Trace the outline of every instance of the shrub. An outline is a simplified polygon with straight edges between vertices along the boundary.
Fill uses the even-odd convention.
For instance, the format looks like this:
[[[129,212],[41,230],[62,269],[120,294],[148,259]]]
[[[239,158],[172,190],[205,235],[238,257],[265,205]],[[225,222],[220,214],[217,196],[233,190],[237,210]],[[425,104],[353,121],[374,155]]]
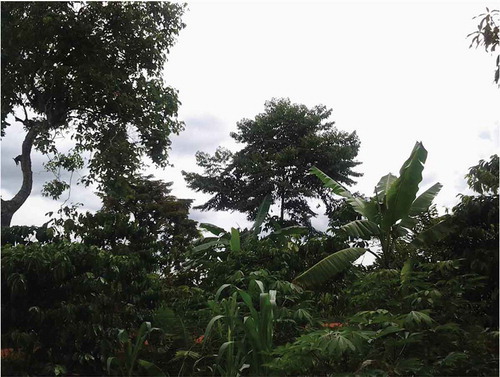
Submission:
[[[118,329],[136,327],[147,318],[161,296],[161,287],[158,275],[148,274],[138,255],[114,255],[99,248],[78,243],[61,242],[42,245],[35,243],[29,245],[5,246],[2,251],[2,346],[20,350],[25,354],[22,373],[55,373],[57,366],[64,365],[68,371],[83,373],[87,375],[102,375],[106,360],[118,347],[116,336]],[[5,374],[8,366],[2,363],[2,369]]]

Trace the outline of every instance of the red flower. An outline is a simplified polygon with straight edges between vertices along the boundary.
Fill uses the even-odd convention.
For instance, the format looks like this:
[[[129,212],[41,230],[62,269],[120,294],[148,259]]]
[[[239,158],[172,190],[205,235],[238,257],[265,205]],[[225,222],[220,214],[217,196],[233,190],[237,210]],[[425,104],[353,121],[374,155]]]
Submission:
[[[194,341],[196,344],[200,344],[202,343],[204,339],[204,335],[201,335],[201,336],[195,339]]]
[[[24,355],[21,350],[15,350],[12,348],[2,348],[0,353],[1,359],[7,359],[20,360],[24,358]]]
[[[13,352],[14,351],[13,348],[5,348],[1,349],[1,358],[3,359],[9,357]]]

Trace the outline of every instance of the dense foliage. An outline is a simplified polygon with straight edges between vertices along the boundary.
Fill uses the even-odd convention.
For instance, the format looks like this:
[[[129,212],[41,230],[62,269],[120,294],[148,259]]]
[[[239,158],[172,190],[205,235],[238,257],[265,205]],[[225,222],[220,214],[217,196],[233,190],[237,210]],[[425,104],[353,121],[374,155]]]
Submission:
[[[481,193],[474,196],[463,196],[444,223],[450,230],[416,243],[411,242],[444,222],[429,206],[432,198],[427,198],[427,214],[420,216],[410,238],[399,240],[391,250],[393,264],[374,263],[370,266],[344,264],[336,275],[314,284],[314,290],[308,291],[293,282],[297,276],[348,247],[350,242],[363,242],[338,231],[314,235],[307,227],[282,227],[268,219],[271,197],[266,197],[257,210],[256,221],[250,229],[223,229],[211,224],[199,224],[206,235],[193,242],[186,238],[181,252],[168,240],[164,244],[172,249],[179,264],[166,264],[164,255],[158,253],[162,232],[171,233],[173,228],[162,228],[168,212],[162,212],[161,195],[147,207],[141,188],[161,188],[162,184],[141,177],[134,186],[135,193],[125,202],[105,200],[106,206],[98,214],[70,218],[53,227],[11,229],[2,252],[2,343],[3,349],[2,372],[9,375],[70,374],[229,376],[300,375],[348,376],[437,375],[485,376],[498,374],[498,194],[498,193],[498,156],[472,167],[467,177],[469,184]],[[119,230],[119,213],[133,213],[136,220]],[[159,236],[156,245],[147,233],[141,233],[139,224]],[[66,234],[81,235],[83,243],[69,240]],[[341,229],[349,230],[352,223],[345,223]]]
[[[114,255],[96,247],[78,243],[59,242],[42,245],[35,243],[30,245],[6,246],[2,248],[2,347],[15,349],[24,356],[18,363],[2,361],[3,373],[8,374],[21,370],[32,375],[53,374],[57,369],[96,375],[103,373],[104,355],[117,348],[116,333],[120,327],[135,327],[142,320],[150,316],[150,312],[161,298],[161,283],[156,275],[149,274],[138,255]]]
[[[220,149],[213,155],[197,154],[206,176],[186,172],[189,185],[215,195],[204,208],[243,210],[255,221],[249,229],[225,229],[210,223],[197,224],[188,217],[192,202],[171,196],[170,184],[139,173],[139,157],[144,153],[158,163],[165,162],[169,133],[178,131],[176,95],[157,78],[165,55],[181,27],[182,6],[168,3],[2,3],[2,32],[9,36],[2,45],[2,73],[11,72],[2,90],[2,122],[15,106],[30,108],[38,117],[23,121],[29,136],[21,160],[23,172],[30,175],[30,142],[42,151],[52,151],[50,135],[74,126],[80,133],[79,150],[69,156],[57,154],[49,169],[81,167],[80,150],[96,149],[90,179],[99,177],[102,208],[94,213],[80,213],[76,207],[64,207],[43,226],[2,227],[1,279],[2,344],[2,376],[201,376],[498,376],[499,157],[495,155],[471,168],[465,178],[474,195],[461,195],[455,208],[441,217],[432,203],[442,186],[438,183],[421,190],[427,153],[422,143],[418,142],[396,176],[388,174],[379,181],[371,199],[348,191],[359,146],[358,136],[335,130],[323,105],[310,109],[286,100],[272,100],[254,120],[241,120],[233,137],[247,146],[235,153]],[[313,213],[305,200],[313,196],[326,201],[330,222],[326,233],[315,230],[307,223]],[[282,216],[271,216],[272,203],[279,204]],[[129,125],[137,131],[140,142],[130,140]],[[66,186],[60,182],[47,188],[54,194]],[[368,254],[376,259],[372,264],[358,259]],[[83,43],[68,47],[72,37]]]

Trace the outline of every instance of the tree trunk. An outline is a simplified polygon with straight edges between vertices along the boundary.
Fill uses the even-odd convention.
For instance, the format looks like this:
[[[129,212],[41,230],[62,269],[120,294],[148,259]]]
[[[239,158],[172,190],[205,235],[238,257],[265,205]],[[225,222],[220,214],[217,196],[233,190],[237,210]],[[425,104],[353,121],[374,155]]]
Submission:
[[[284,215],[284,206],[285,198],[283,193],[281,196],[281,212],[280,217],[281,223],[283,223]]]
[[[10,227],[11,221],[14,214],[24,203],[31,193],[33,181],[32,175],[31,156],[31,151],[33,143],[39,129],[39,125],[33,122],[22,144],[22,154],[15,159],[20,161],[23,178],[22,186],[16,195],[10,200],[1,200],[1,227]]]

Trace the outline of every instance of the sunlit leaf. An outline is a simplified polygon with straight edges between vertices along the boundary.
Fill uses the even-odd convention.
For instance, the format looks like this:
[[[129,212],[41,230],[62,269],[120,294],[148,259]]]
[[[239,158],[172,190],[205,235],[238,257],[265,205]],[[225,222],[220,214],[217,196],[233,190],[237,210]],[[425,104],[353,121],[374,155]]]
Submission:
[[[240,241],[240,234],[238,229],[232,228],[231,227],[231,231],[230,246],[231,250],[237,252],[241,250]]]

